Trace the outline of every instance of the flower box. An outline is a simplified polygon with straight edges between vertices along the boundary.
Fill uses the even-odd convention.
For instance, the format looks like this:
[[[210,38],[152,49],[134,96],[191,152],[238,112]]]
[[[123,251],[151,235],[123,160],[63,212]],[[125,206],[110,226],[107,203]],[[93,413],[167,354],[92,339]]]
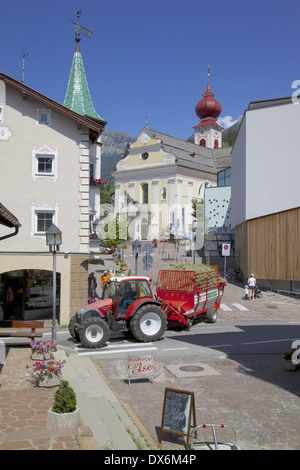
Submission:
[[[46,375],[41,377],[39,381],[38,379],[37,386],[39,387],[43,387],[47,388],[59,386],[61,382],[61,376],[57,374],[53,374],[51,375]]]
[[[296,364],[291,360],[284,359],[284,369],[290,371],[295,371],[299,369],[300,368],[300,364]]]
[[[30,343],[31,351],[31,359],[33,360],[40,361],[49,360],[51,355],[51,351],[56,350],[57,345],[53,343],[50,341],[35,341]]]
[[[80,422],[80,418],[79,411],[78,407],[74,412],[64,413],[57,413],[55,412],[50,408],[47,413],[47,421],[46,428],[49,429],[56,429],[75,428]]]
[[[29,374],[33,383],[37,386],[42,387],[51,387],[59,385],[61,381],[62,369],[66,361],[59,361],[39,362],[41,361],[36,362],[31,366],[25,366],[29,370]]]
[[[39,350],[41,351],[36,351],[32,350],[31,355],[31,359],[37,361],[41,361],[50,360],[50,355],[51,355],[50,351],[45,351]]]

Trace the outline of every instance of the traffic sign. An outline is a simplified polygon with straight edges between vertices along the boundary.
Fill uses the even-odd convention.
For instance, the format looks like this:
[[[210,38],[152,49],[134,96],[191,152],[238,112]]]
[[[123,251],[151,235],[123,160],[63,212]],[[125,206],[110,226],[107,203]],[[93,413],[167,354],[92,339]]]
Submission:
[[[147,254],[151,254],[153,250],[153,247],[149,244],[147,244],[143,246],[142,249],[143,253]]]
[[[222,246],[222,256],[230,256],[230,243],[223,243]]]

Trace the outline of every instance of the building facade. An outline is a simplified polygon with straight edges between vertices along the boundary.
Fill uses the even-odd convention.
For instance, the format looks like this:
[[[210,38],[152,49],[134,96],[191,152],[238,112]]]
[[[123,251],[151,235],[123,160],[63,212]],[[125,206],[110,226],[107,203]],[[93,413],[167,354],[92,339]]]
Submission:
[[[300,291],[300,248],[299,239],[300,235],[299,176],[300,169],[299,148],[299,136],[300,106],[290,98],[282,98],[251,103],[245,112],[232,153],[232,224],[235,229],[236,239],[236,256],[245,277],[252,273],[266,285],[288,291]]]
[[[230,166],[230,149],[222,148],[222,139],[221,128],[216,122],[221,110],[221,104],[214,99],[214,95],[211,91],[208,77],[207,87],[202,99],[196,104],[196,113],[201,122],[195,127],[194,143],[182,140],[145,127],[137,137],[136,141],[130,147],[129,154],[117,163],[116,170],[113,175],[115,179],[115,212],[120,215],[120,220],[128,220],[131,237],[143,240],[149,240],[157,238],[191,239],[194,222],[192,200],[204,201],[205,188],[217,186],[217,172]]]
[[[70,318],[78,308],[87,302],[87,265],[89,257],[90,213],[90,163],[98,152],[101,134],[105,125],[104,121],[80,114],[50,99],[13,78],[0,73],[0,147],[1,169],[0,178],[1,202],[12,211],[21,224],[18,236],[1,239],[2,234],[5,238],[4,227],[0,227],[0,304],[3,317],[23,319],[46,318],[52,307],[52,258],[45,241],[45,232],[53,222],[62,232],[63,242],[60,251],[57,255],[57,291],[57,314],[60,325],[68,324]]]

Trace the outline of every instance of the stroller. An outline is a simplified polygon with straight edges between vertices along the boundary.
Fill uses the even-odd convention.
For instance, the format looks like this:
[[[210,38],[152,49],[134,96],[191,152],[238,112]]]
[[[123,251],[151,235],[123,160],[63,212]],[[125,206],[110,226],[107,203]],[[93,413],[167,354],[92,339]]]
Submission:
[[[258,284],[256,284],[255,293],[254,299],[255,298],[262,298],[263,296],[262,292]]]

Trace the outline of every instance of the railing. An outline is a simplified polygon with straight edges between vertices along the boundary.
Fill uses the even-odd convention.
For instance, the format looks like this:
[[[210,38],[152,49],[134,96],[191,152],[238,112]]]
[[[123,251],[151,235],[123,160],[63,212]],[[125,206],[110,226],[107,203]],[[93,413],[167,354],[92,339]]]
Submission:
[[[300,292],[296,292],[281,290],[277,290],[278,299],[280,295],[291,296],[289,297],[297,298],[297,300],[300,299]]]

